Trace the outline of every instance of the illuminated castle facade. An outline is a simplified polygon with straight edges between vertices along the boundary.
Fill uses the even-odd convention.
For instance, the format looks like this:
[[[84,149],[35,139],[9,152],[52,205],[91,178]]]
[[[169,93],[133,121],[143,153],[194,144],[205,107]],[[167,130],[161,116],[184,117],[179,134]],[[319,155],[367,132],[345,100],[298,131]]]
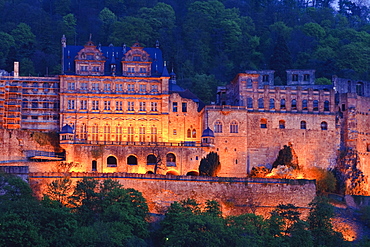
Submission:
[[[284,145],[292,145],[302,167],[316,166],[333,169],[337,161],[341,150],[354,150],[359,158],[359,168],[369,176],[370,133],[369,129],[370,83],[340,79],[334,76],[332,85],[315,85],[315,70],[287,70],[287,86],[274,86],[274,71],[246,71],[237,75],[234,80],[225,87],[219,87],[216,104],[204,105],[194,94],[177,86],[175,73],[168,72],[158,45],[154,48],[144,48],[137,42],[131,47],[95,46],[91,40],[83,46],[66,46],[66,40],[62,39],[63,58],[61,75],[54,77],[19,77],[17,65],[12,76],[2,76],[0,82],[0,124],[3,129],[24,129],[38,131],[59,131],[61,147],[66,150],[66,161],[77,163],[76,171],[118,172],[174,174],[179,175],[197,175],[200,159],[212,151],[218,152],[221,160],[221,170],[218,176],[245,177],[253,167],[263,165],[269,167],[276,158],[279,151]]]

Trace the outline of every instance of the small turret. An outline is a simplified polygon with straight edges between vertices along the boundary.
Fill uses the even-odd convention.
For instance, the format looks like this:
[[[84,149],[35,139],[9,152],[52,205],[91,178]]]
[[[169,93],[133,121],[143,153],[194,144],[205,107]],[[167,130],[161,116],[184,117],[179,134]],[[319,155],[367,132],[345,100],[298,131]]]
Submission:
[[[214,146],[214,137],[215,139],[214,133],[208,126],[203,132],[201,137],[202,139],[202,145],[205,146]]]

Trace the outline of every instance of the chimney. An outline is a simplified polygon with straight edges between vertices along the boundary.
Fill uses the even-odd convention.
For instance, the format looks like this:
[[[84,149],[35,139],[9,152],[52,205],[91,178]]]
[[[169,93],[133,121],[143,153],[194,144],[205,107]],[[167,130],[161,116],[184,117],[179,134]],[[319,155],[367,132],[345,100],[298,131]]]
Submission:
[[[14,65],[14,77],[19,77],[19,62],[16,62],[15,60]]]

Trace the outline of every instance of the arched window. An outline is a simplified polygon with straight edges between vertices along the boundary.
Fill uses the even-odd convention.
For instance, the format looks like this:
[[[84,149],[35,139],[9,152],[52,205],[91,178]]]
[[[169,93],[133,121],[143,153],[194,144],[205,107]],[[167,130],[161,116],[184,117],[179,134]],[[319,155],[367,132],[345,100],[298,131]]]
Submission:
[[[286,103],[285,99],[281,99],[280,104],[280,109],[281,109],[285,110],[286,108]]]
[[[172,153],[168,153],[166,156],[166,166],[175,167],[176,165],[176,156]]]
[[[28,108],[28,100],[27,99],[23,99],[22,106],[22,108]]]
[[[247,97],[247,108],[253,108],[253,99],[249,97],[248,99]]]
[[[263,128],[267,128],[267,120],[265,119],[261,119],[260,123],[260,127]]]
[[[263,109],[264,107],[264,102],[263,98],[259,98],[258,101],[258,107],[259,109]]]
[[[196,130],[194,128],[192,131],[192,138],[196,138]]]
[[[291,109],[293,110],[297,110],[297,103],[296,99],[292,99],[291,104]]]
[[[269,101],[269,109],[275,109],[275,101],[272,97]]]
[[[280,120],[279,123],[279,128],[281,129],[285,129],[285,121],[284,120]]]
[[[157,159],[155,155],[151,154],[147,156],[147,165],[156,165],[157,161]]]
[[[131,155],[127,157],[127,165],[136,165],[138,164],[137,157],[133,155]]]
[[[327,99],[324,103],[324,111],[329,111],[330,109],[330,104],[328,100]]]
[[[306,129],[306,121],[301,121],[300,124],[300,129]]]
[[[107,167],[117,167],[117,161],[116,157],[113,156],[109,156],[107,159]]]
[[[191,130],[190,127],[187,131],[187,138],[191,138]]]
[[[318,111],[318,100],[314,100],[313,103],[313,111]]]
[[[321,122],[321,130],[327,130],[328,126],[326,122],[324,121],[325,122]]]
[[[35,99],[33,100],[32,101],[32,109],[37,109],[38,107],[38,101],[39,100]]]
[[[221,121],[216,121],[214,125],[214,133],[222,133],[222,125]]]
[[[199,172],[197,171],[191,171],[187,172],[186,176],[199,176]]]
[[[358,82],[356,85],[356,92],[359,96],[363,96],[364,94],[364,86],[362,82]]]
[[[97,162],[98,161],[94,160],[92,162],[92,171],[97,171]]]
[[[230,133],[238,133],[238,122],[234,120],[234,122],[233,120],[230,124]]]
[[[307,110],[308,108],[308,102],[305,98],[302,102],[302,110]]]

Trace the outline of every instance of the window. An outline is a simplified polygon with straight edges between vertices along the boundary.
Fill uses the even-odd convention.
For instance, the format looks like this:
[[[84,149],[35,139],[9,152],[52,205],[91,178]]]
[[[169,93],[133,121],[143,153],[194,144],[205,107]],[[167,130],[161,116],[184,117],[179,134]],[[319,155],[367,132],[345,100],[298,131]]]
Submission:
[[[267,120],[265,119],[261,119],[260,123],[260,127],[263,128],[267,128]]]
[[[75,109],[75,100],[68,100],[67,104],[68,103],[67,107],[70,111],[71,110]]]
[[[94,60],[94,56],[92,55],[87,55],[86,58],[88,60]]]
[[[302,102],[302,110],[307,110],[308,108],[308,102],[305,98]]]
[[[109,83],[105,83],[104,86],[104,90],[107,91],[111,91],[111,84]]]
[[[122,101],[116,101],[116,110],[118,111],[122,111],[123,103]]]
[[[43,108],[45,109],[49,108],[49,105],[48,100],[45,99],[43,102]]]
[[[37,109],[38,107],[38,101],[39,100],[35,99],[33,100],[32,101],[32,109]]]
[[[253,108],[253,99],[249,97],[248,99],[247,97],[247,108]]]
[[[187,138],[191,138],[191,129],[188,129],[187,132]]]
[[[158,92],[158,85],[151,85],[151,92]]]
[[[80,89],[83,90],[87,90],[87,83],[81,83]]]
[[[306,129],[307,128],[306,123],[306,121],[301,121],[300,124],[300,129]]]
[[[235,120],[231,122],[230,127],[230,133],[238,133],[238,124]]]
[[[81,71],[88,71],[88,66],[81,66]]]
[[[285,121],[284,120],[280,120],[279,123],[279,128],[281,129],[285,129]]]
[[[364,94],[364,86],[362,82],[358,82],[356,85],[356,92],[359,96],[363,96]]]
[[[177,112],[178,110],[178,103],[177,102],[173,102],[172,105],[173,107],[172,108],[173,112]]]
[[[298,80],[298,74],[293,74],[292,77],[292,81],[293,81],[297,82]]]
[[[104,101],[104,110],[110,110],[111,101]]]
[[[252,88],[252,80],[251,79],[247,79],[247,88]]]
[[[168,153],[166,156],[166,166],[168,166],[175,167],[176,165],[176,156],[172,153]]]
[[[116,157],[113,156],[109,156],[107,159],[107,167],[117,167],[117,161]]]
[[[135,72],[135,68],[133,67],[129,67],[127,68],[129,73],[131,72],[134,73]]]
[[[75,83],[73,82],[71,83],[70,81],[68,84],[68,90],[75,90]]]
[[[99,101],[95,100],[93,100],[92,103],[92,110],[99,110]]]
[[[269,101],[269,109],[275,109],[275,101],[272,97]]]
[[[87,131],[87,126],[83,123],[80,128],[81,136],[80,134],[80,139],[85,140],[87,139],[87,133],[86,135]]]
[[[99,72],[100,71],[100,67],[98,66],[93,66],[92,69],[93,72]]]
[[[151,111],[158,111],[157,106],[157,102],[151,102]]]
[[[330,104],[328,100],[327,99],[324,103],[324,111],[329,111],[330,109]]]
[[[132,155],[130,155],[129,157],[128,155],[127,161],[127,165],[137,165],[138,164],[137,157],[136,157]]]
[[[182,105],[182,112],[187,112],[187,103],[183,102]]]
[[[92,90],[94,91],[98,91],[99,89],[99,84],[97,83],[92,83]]]
[[[196,138],[196,130],[194,128],[192,131],[192,138]]]
[[[80,109],[82,110],[86,110],[87,108],[87,100],[81,100],[80,103]]]
[[[140,59],[141,61],[140,56],[134,56],[133,59],[133,61],[140,61]]]
[[[22,104],[22,108],[28,108],[28,100],[27,99],[23,99]]]
[[[139,141],[141,142],[145,142],[145,127],[141,126],[140,128],[139,126]]]
[[[128,84],[127,87],[127,91],[132,92],[135,90],[134,84]]]
[[[127,109],[129,111],[134,111],[134,102],[128,102]]]
[[[285,111],[286,107],[285,99],[281,99],[280,103],[280,107],[283,111],[284,109]]]
[[[92,162],[92,171],[97,171],[97,162],[98,161],[94,160]]]
[[[263,109],[264,107],[264,102],[263,98],[259,98],[258,101],[258,107],[259,109]]]
[[[157,161],[157,159],[155,155],[151,154],[147,156],[147,165],[156,165]]]
[[[38,116],[31,116],[31,119],[36,120],[38,119]]]
[[[98,140],[98,136],[99,130],[97,124],[94,124],[92,127],[92,139],[93,141],[97,141]]]
[[[175,129],[173,129],[173,135],[177,135],[177,130]]]
[[[216,121],[214,125],[214,132],[217,133],[222,133],[222,125],[221,121]]]
[[[123,91],[123,85],[121,84],[117,84],[116,86],[116,90],[119,91]]]
[[[314,100],[313,103],[313,111],[318,111],[318,100]]]
[[[146,73],[146,68],[140,68],[140,73]]]
[[[262,82],[269,82],[269,75],[263,75],[262,78]]]
[[[140,88],[139,89],[141,93],[145,93],[146,91],[146,85],[142,85],[144,84],[140,85]]]
[[[146,102],[140,102],[140,107],[139,111],[146,111]]]
[[[328,127],[326,122],[321,122],[321,130],[327,130]]]
[[[154,126],[152,126],[151,129],[151,142],[157,142],[157,128]]]
[[[292,99],[291,104],[292,111],[293,110],[297,110],[297,103],[296,99]]]
[[[130,142],[133,142],[134,140],[134,127],[130,126],[128,128],[128,133],[127,131],[128,135],[128,140],[126,141]]]
[[[49,83],[45,82],[43,84],[43,88],[45,89],[49,88]]]
[[[122,140],[122,126],[118,125],[117,127],[116,125],[116,141],[121,142]]]
[[[305,81],[309,81],[310,79],[310,75],[308,74],[304,74],[304,76],[303,80]]]
[[[107,123],[104,127],[104,141],[110,141],[110,134],[111,130],[109,125]]]

